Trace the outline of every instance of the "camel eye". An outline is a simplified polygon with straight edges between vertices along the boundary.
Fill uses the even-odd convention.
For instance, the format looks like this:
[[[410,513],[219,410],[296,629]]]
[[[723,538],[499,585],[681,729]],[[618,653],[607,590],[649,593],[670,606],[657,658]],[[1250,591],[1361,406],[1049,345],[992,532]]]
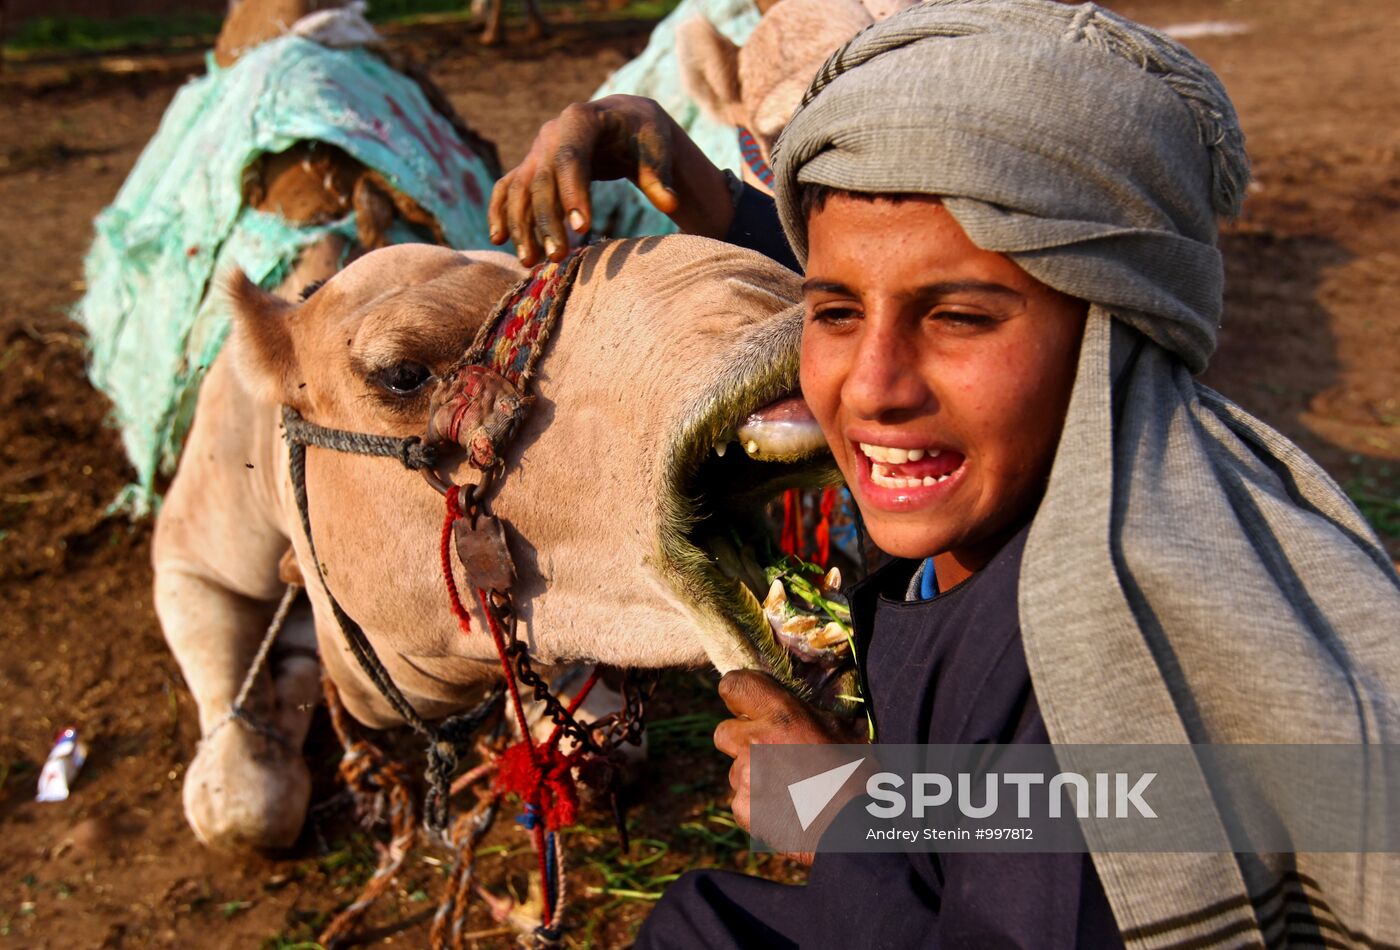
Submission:
[[[381,370],[372,375],[370,381],[396,395],[405,397],[416,395],[433,377],[431,371],[424,365],[415,361],[403,361]]]

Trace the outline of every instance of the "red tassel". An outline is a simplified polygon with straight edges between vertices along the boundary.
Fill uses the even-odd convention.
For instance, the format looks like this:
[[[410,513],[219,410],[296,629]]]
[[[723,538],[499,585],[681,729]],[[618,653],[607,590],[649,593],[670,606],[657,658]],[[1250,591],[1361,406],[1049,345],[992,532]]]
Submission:
[[[546,830],[555,831],[575,823],[577,819],[578,802],[577,789],[571,772],[577,755],[564,755],[557,746],[531,745],[526,740],[508,747],[499,758],[495,786],[502,793],[518,795],[523,802],[537,806]]]
[[[802,557],[802,517],[800,492],[795,489],[788,489],[784,495],[784,521],[780,541],[780,546],[784,553],[796,557]]]
[[[836,488],[828,487],[823,490],[820,502],[820,518],[815,530],[815,540],[817,547],[817,562],[821,567],[825,568],[829,565],[830,555],[831,517],[836,501]]]

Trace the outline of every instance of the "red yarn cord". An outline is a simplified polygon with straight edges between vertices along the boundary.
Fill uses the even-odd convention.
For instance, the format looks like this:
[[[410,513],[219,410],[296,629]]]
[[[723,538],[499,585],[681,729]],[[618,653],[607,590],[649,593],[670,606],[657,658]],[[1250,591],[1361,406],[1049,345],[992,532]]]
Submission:
[[[563,756],[558,747],[563,728],[557,725],[546,742],[536,747],[530,732],[513,667],[507,654],[504,635],[489,602],[486,589],[476,590],[503,672],[523,741],[502,755],[496,783],[504,791],[515,791],[539,816],[531,834],[546,892],[553,886],[549,880],[546,829],[573,823],[577,802],[570,775],[573,756]],[[455,485],[447,491],[445,518],[440,540],[440,555],[444,578],[452,610],[463,633],[471,633],[471,619],[462,602],[452,569],[451,544],[454,522],[463,515],[458,505],[459,489]],[[571,714],[579,708],[599,679],[601,671],[596,667],[566,708]],[[546,928],[552,924],[554,895],[546,893],[542,913],[542,923]],[[519,761],[518,746],[523,746],[526,762]]]
[[[830,558],[831,515],[834,509],[836,501],[836,489],[830,487],[823,489],[820,501],[820,517],[815,530],[815,540],[817,547],[817,563],[824,568],[828,566]]]
[[[454,523],[461,514],[457,504],[459,489],[455,484],[447,490],[447,509],[440,540],[440,551],[441,565],[453,612],[463,633],[471,633],[471,618],[462,605],[452,568],[451,557],[451,544]]]
[[[784,495],[784,520],[780,540],[780,546],[784,553],[800,558],[802,551],[802,524],[800,494],[796,489],[788,489]]]
[[[446,514],[440,541],[440,556],[445,583],[449,596],[451,608],[463,632],[471,633],[471,618],[463,605],[453,572],[450,553],[453,524],[462,514],[458,503],[459,486],[451,486],[446,493]],[[521,730],[526,742],[530,744],[530,736],[514,673],[505,649],[504,637],[489,605],[485,590],[478,589],[477,594],[486,618],[511,697],[514,710]]]

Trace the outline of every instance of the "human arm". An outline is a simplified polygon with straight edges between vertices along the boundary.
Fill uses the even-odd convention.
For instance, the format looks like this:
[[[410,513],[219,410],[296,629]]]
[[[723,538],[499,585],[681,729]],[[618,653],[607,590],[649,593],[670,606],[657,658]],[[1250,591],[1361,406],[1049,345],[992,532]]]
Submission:
[[[588,232],[593,222],[588,187],[591,181],[627,178],[684,232],[722,240],[728,231],[735,210],[727,179],[657,102],[639,97],[618,95],[570,106],[542,127],[524,160],[495,184],[488,213],[491,240],[498,245],[512,240],[523,263],[530,267],[542,257],[561,261],[569,249],[569,229],[579,236]]]

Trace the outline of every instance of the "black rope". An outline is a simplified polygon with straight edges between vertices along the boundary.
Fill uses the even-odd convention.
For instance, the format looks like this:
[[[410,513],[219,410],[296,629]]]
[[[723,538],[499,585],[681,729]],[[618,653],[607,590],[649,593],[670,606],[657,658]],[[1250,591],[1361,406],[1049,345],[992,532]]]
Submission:
[[[398,458],[410,468],[430,465],[431,450],[416,438],[396,439],[327,429],[305,421],[293,408],[283,406],[283,417],[289,452],[289,472],[300,519],[315,572],[353,657],[375,688],[415,733],[427,739],[425,775],[429,788],[425,804],[425,823],[432,832],[443,835],[449,822],[450,782],[459,762],[460,750],[485,720],[505,692],[498,686],[474,708],[434,726],[423,719],[395,684],[359,624],[344,611],[324,579],[311,528],[305,470],[307,444],[350,453]]]
[[[298,411],[289,406],[283,406],[283,421],[285,437],[290,445],[320,447],[348,453],[397,459],[409,470],[421,470],[436,467],[438,455],[434,447],[423,443],[419,435],[402,438],[353,432],[319,426],[304,419]]]

